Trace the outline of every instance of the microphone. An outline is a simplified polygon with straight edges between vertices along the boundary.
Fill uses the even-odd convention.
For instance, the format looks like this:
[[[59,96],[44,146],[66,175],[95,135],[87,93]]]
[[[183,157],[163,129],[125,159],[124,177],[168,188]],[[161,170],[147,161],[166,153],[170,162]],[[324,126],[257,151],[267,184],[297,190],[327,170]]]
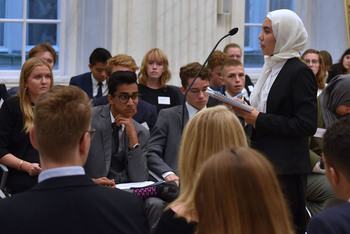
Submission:
[[[214,47],[205,61],[200,69],[197,73],[190,85],[188,87],[184,95],[184,99],[182,113],[182,131],[184,127],[184,119],[185,107],[186,99],[188,92],[193,85],[195,81],[198,77],[201,72],[206,65],[208,61],[208,60],[219,44],[222,40],[229,36],[233,36],[234,35],[238,32],[238,28],[236,27],[232,29],[231,29],[228,34],[227,34],[220,39]]]

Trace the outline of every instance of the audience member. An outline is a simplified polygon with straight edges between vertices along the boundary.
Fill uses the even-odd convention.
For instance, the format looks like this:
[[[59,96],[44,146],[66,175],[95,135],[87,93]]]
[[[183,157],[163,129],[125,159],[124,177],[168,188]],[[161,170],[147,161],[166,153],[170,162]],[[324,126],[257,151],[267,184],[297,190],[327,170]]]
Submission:
[[[141,124],[147,128],[147,129],[151,130],[155,124],[157,117],[157,110],[155,106],[150,104],[140,98],[137,107],[137,112],[132,118],[137,122]],[[108,77],[116,71],[131,71],[135,73],[138,68],[135,61],[132,57],[125,54],[119,54],[107,60],[106,70]],[[95,99],[93,101],[94,106],[109,104],[107,96],[103,96]]]
[[[27,190],[37,183],[37,176],[42,170],[39,164],[39,158],[38,151],[31,145],[29,137],[29,130],[33,124],[35,103],[40,95],[53,87],[53,76],[49,65],[45,60],[38,58],[29,58],[23,65],[21,71],[19,85],[19,90],[18,94],[6,100],[0,110],[0,162],[9,167],[9,172],[6,185],[9,192],[13,194]]]
[[[350,72],[350,48],[348,48],[343,54],[339,62],[333,65],[329,71],[329,75],[327,79],[327,83],[331,83],[329,82],[336,76],[340,74],[349,74]]]
[[[326,72],[324,63],[323,58],[320,54],[319,51],[312,49],[308,49],[302,54],[301,58],[302,62],[303,60],[313,72],[315,76],[317,81],[318,89],[317,96],[319,96],[321,92],[322,92],[326,85],[325,80],[326,82]]]
[[[215,50],[209,58],[208,61],[207,67],[211,73],[210,88],[216,91],[224,92],[223,89],[223,83],[221,75],[221,71],[222,65],[228,58],[229,57],[219,50]]]
[[[350,227],[350,218],[349,214],[350,206],[349,199],[350,201],[350,176],[349,172],[350,162],[349,154],[350,150],[350,118],[347,116],[336,121],[328,127],[324,135],[323,155],[322,158],[324,164],[327,177],[337,197],[347,202],[346,203],[323,210],[310,220],[307,231],[308,234],[330,234],[349,233]]]
[[[325,171],[320,160],[321,159],[323,144],[323,134],[327,126],[329,126],[340,118],[350,113],[350,75],[341,75],[330,82],[326,87],[318,99],[318,112],[317,131],[310,141],[310,154],[312,173],[308,175],[306,195],[307,200],[306,201],[307,206],[312,215],[314,215],[325,208],[342,203],[337,199],[336,199],[331,187],[325,175]]]
[[[308,138],[316,133],[317,123],[317,83],[313,72],[299,58],[300,51],[306,46],[308,35],[300,18],[292,11],[283,9],[269,12],[262,25],[262,31],[259,36],[262,52],[265,56],[265,63],[251,96],[250,102],[254,108],[251,113],[234,107],[235,112],[242,116],[247,123],[255,126],[252,138],[252,145],[265,154],[276,168],[279,180],[282,185],[282,190],[286,197],[293,216],[294,224],[298,233],[305,233],[306,224],[305,215],[305,195],[307,175],[310,171],[309,146]]]
[[[179,105],[171,108],[160,110],[156,124],[151,134],[150,140],[146,149],[147,154],[148,168],[167,181],[175,181],[179,178],[173,173],[177,173],[178,157],[178,148],[180,143],[182,132],[182,125],[183,105]],[[199,111],[206,108],[208,100],[208,95],[205,91],[209,86],[210,78],[210,74],[207,68],[205,66],[186,96],[186,100],[184,118],[184,125],[190,119]],[[201,64],[194,62],[180,68],[181,89],[184,94],[191,83],[201,67]]]
[[[264,234],[293,234],[286,204],[273,168],[270,162],[263,156],[253,149],[240,147],[222,151],[210,157],[205,161],[198,174],[199,176],[195,184],[194,193],[195,216],[198,222],[196,230],[196,233],[207,234],[215,233],[238,234],[255,233]]]
[[[49,65],[52,71],[53,71],[54,67],[56,63],[56,53],[54,49],[51,45],[50,43],[46,42],[45,43],[39,44],[35,46],[29,51],[28,56],[30,58],[31,58],[35,57],[44,59]],[[8,93],[11,97],[18,93],[19,87],[13,87],[9,89]]]
[[[91,116],[91,103],[87,95],[79,88],[73,86],[67,87],[56,87],[39,97],[36,103],[34,122],[34,127],[30,127],[30,137],[32,144],[40,152],[40,160],[43,171],[39,176],[39,184],[28,191],[0,201],[1,230],[5,233],[26,233],[30,232],[43,233],[148,233],[148,225],[142,202],[132,195],[119,190],[99,186],[92,182],[90,178],[85,175],[83,167],[89,151],[90,141],[95,130],[90,128]],[[14,226],[14,220],[20,220],[20,225]]]
[[[162,109],[180,105],[183,103],[183,95],[178,87],[165,84],[171,79],[171,73],[168,67],[169,65],[168,60],[165,54],[162,50],[157,48],[154,48],[147,52],[142,61],[140,71],[138,75],[139,87],[139,91],[142,96],[140,97],[147,102],[156,106],[158,112]]]
[[[136,108],[139,98],[136,73],[128,71],[117,71],[110,76],[108,84],[109,86],[108,96],[109,104],[92,108],[92,121],[91,125],[96,131],[95,137],[91,140],[91,145],[87,161],[85,165],[86,173],[93,178],[95,182],[101,185],[107,185],[114,186],[113,182],[118,183],[146,181],[148,178],[148,170],[145,156],[143,154],[143,149],[147,143],[149,138],[149,131],[131,118],[136,112]]]
[[[242,50],[240,46],[238,44],[234,43],[230,43],[225,46],[223,52],[228,55],[230,59],[235,60],[241,61],[242,63]],[[249,76],[246,73],[245,78],[245,86],[243,90],[243,94],[244,93],[247,100],[249,101],[250,97],[250,95],[254,87],[254,86]]]
[[[180,195],[169,207],[161,217],[156,233],[194,233],[196,225],[196,212],[193,197],[193,184],[203,162],[212,155],[224,149],[228,148],[241,146],[244,147],[248,146],[244,131],[237,117],[225,106],[220,105],[200,111],[191,118],[185,127],[181,142],[179,154],[179,174],[181,179],[180,188]]]
[[[56,52],[50,43],[46,42],[45,43],[39,44],[35,46],[30,50],[28,54],[29,58],[36,57],[41,58],[47,61],[47,62],[50,66],[51,70],[53,70],[56,63]]]
[[[106,69],[107,60],[112,57],[109,51],[103,48],[96,48],[91,54],[89,60],[89,64],[90,72],[85,73],[77,76],[72,77],[70,80],[69,85],[74,85],[79,87],[85,91],[88,94],[89,98],[98,98],[108,93],[108,89],[106,80],[107,76]]]

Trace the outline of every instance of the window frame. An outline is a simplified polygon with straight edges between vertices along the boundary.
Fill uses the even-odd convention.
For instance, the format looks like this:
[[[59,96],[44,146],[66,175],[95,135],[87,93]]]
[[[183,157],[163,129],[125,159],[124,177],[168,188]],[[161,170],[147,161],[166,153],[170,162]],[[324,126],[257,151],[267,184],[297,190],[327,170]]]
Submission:
[[[57,5],[58,7],[58,19],[29,19],[27,14],[28,0],[23,0],[23,7],[22,18],[0,18],[0,23],[21,23],[22,25],[21,55],[21,65],[25,62],[26,58],[26,54],[33,46],[26,44],[27,35],[28,29],[28,23],[35,24],[57,24],[58,39],[58,43],[59,53],[58,60],[59,68],[53,70],[53,74],[58,76],[62,76],[65,74],[66,70],[64,62],[65,55],[66,31],[66,9],[67,0],[59,0]],[[20,73],[20,70],[1,70],[0,79],[0,83],[6,83],[9,87],[18,85]],[[57,46],[53,46],[53,48],[57,51]]]

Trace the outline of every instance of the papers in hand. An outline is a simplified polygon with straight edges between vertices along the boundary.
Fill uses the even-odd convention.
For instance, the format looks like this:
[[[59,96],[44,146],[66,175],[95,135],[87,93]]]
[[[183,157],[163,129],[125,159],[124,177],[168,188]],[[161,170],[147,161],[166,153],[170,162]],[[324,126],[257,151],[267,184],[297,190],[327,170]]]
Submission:
[[[139,188],[146,187],[155,183],[156,182],[150,181],[146,181],[142,182],[128,183],[124,183],[116,184],[116,188],[121,189]]]
[[[249,112],[252,112],[252,108],[247,105],[244,104],[226,96],[219,92],[215,91],[208,87],[206,91],[210,96],[221,101],[226,103],[227,104],[234,106]]]

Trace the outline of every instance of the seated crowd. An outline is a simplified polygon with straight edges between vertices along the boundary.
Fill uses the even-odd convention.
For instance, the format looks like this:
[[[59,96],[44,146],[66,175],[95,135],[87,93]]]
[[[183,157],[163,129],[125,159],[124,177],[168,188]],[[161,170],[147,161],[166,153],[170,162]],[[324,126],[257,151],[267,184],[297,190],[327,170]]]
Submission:
[[[228,44],[222,52],[216,49],[208,61],[208,67],[194,61],[181,67],[179,73],[181,88],[167,84],[171,77],[168,59],[161,49],[153,48],[145,54],[137,76],[136,72],[139,68],[131,56],[124,54],[112,55],[105,48],[97,48],[91,53],[89,61],[90,72],[72,77],[68,86],[54,87],[53,69],[56,61],[56,52],[47,42],[34,47],[29,53],[29,58],[22,66],[17,94],[8,93],[4,85],[0,86],[0,162],[10,168],[5,189],[12,197],[0,200],[0,218],[5,223],[0,226],[7,233],[22,233],[29,229],[36,229],[36,220],[40,220],[38,233],[265,233],[294,233],[293,214],[275,165],[263,154],[253,149],[251,141],[255,125],[251,124],[229,105],[209,96],[206,91],[209,87],[246,105],[250,105],[250,95],[254,87],[241,62],[242,51],[238,44]],[[335,76],[326,84],[328,73],[322,53],[316,50],[308,49],[300,58],[308,67],[318,86],[317,101],[318,108],[317,132],[309,137],[309,148],[311,165],[306,184],[306,209],[311,217],[308,233],[345,233],[347,219],[345,212],[349,210],[343,202],[349,200],[350,190],[345,154],[350,146],[348,133],[339,129],[349,127],[350,99],[350,75]],[[116,184],[152,181],[156,183],[143,188],[133,188],[121,191]],[[10,223],[14,218],[23,220],[19,227],[15,227]],[[328,220],[339,227],[333,232]]]

